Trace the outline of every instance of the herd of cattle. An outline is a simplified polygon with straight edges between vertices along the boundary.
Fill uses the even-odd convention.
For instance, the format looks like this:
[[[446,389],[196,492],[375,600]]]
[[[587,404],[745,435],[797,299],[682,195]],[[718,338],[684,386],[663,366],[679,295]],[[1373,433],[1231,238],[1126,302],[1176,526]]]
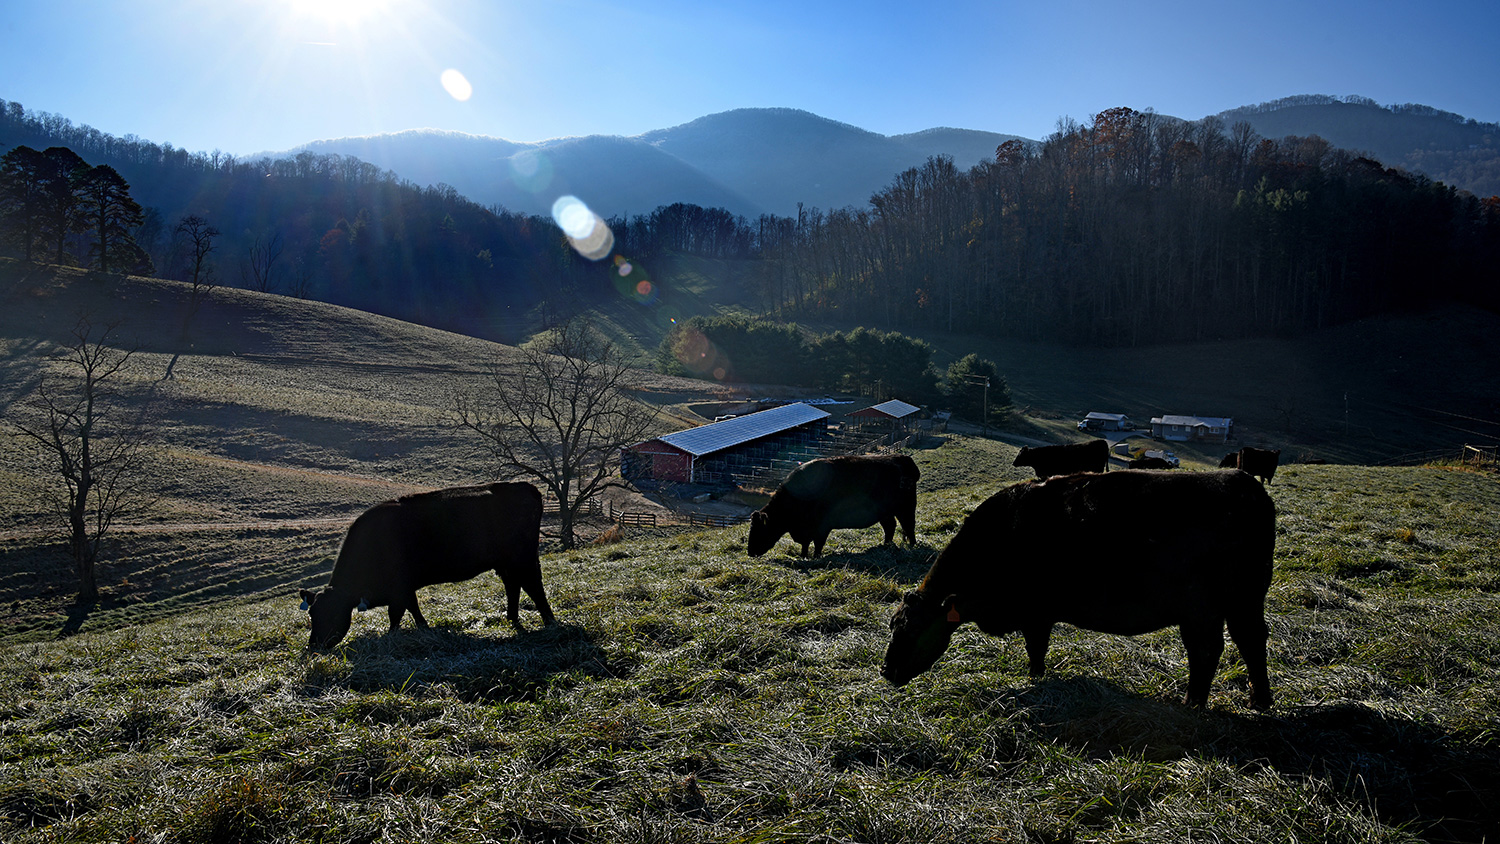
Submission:
[[[931,667],[945,651],[954,632],[967,620],[989,635],[1022,633],[1033,677],[1043,674],[1051,630],[1059,623],[1110,634],[1135,635],[1177,626],[1189,660],[1188,705],[1205,706],[1227,628],[1247,668],[1253,707],[1268,708],[1273,700],[1267,677],[1264,602],[1271,580],[1275,532],[1275,506],[1257,476],[1269,483],[1280,452],[1246,448],[1225,458],[1224,468],[1214,472],[1107,471],[1108,451],[1105,441],[1022,449],[1014,465],[1034,467],[1039,479],[1006,487],[970,513],[917,588],[906,594],[890,622],[891,638],[880,674],[899,687]],[[316,593],[302,589],[303,607],[311,616],[310,648],[330,648],[346,636],[354,612],[387,606],[392,631],[409,611],[418,627],[427,627],[415,594],[422,586],[461,581],[493,569],[507,591],[507,618],[519,631],[518,592],[526,590],[546,625],[555,620],[544,592],[538,551],[543,501],[535,487],[524,483],[498,483],[415,494],[373,506],[353,522],[338,552],[329,586]],[[810,461],[794,470],[752,519],[746,551],[758,557],[787,535],[818,557],[832,530],[882,526],[889,545],[899,524],[907,544],[914,546],[918,468],[910,456],[842,456]]]

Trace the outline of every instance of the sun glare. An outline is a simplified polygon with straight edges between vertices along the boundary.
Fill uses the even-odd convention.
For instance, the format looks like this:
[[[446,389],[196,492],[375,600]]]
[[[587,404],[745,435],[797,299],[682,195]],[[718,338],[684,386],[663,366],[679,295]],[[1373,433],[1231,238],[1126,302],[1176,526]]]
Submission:
[[[384,10],[389,4],[390,0],[286,0],[292,12],[296,15],[320,19],[330,24],[345,25],[356,25]]]

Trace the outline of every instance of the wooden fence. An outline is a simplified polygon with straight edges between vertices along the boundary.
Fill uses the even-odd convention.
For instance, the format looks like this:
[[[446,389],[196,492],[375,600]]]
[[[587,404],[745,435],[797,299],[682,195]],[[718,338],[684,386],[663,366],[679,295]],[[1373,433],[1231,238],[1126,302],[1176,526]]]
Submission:
[[[695,526],[723,528],[745,523],[751,520],[749,515],[742,515],[734,516],[691,513],[688,516],[688,525]]]

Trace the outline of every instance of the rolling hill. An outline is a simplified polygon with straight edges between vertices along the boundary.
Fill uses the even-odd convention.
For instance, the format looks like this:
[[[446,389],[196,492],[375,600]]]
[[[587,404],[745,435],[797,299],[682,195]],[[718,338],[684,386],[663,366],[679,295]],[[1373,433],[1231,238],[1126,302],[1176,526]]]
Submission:
[[[1362,152],[1387,165],[1418,172],[1483,198],[1500,194],[1500,127],[1421,105],[1381,106],[1365,98],[1336,98],[1311,95],[1229,110],[1218,115],[1228,124],[1245,120],[1262,136],[1270,138],[1317,135],[1339,148]]]
[[[1278,507],[1276,573],[1267,602],[1274,711],[1249,711],[1245,670],[1231,647],[1204,710],[1181,706],[1187,664],[1175,630],[1121,638],[1057,626],[1046,677],[1030,678],[1022,643],[961,626],[944,658],[906,687],[894,689],[877,675],[892,609],[982,499],[1016,479],[1014,446],[948,434],[913,451],[920,467],[917,547],[879,547],[877,530],[836,532],[823,558],[744,555],[745,528],[628,530],[624,541],[543,556],[547,591],[561,623],[544,629],[526,604],[521,634],[505,623],[501,587],[491,576],[422,591],[431,630],[386,633],[384,619],[358,615],[351,636],[333,653],[310,652],[294,589],[325,583],[343,528],[364,506],[402,491],[484,478],[482,457],[440,414],[448,393],[510,359],[505,347],[332,306],[243,291],[221,291],[182,334],[182,284],[0,264],[0,398],[11,408],[27,393],[82,309],[119,319],[122,340],[141,343],[124,380],[127,399],[157,398],[165,446],[141,482],[160,492],[159,508],[109,543],[99,606],[73,606],[35,473],[8,428],[0,446],[0,748],[0,837],[12,842],[150,840],[185,842],[318,840],[769,841],[1180,840],[1387,842],[1494,840],[1499,796],[1500,486],[1493,474],[1442,467],[1285,466],[1268,490]],[[667,412],[701,385],[643,376],[639,392]]]

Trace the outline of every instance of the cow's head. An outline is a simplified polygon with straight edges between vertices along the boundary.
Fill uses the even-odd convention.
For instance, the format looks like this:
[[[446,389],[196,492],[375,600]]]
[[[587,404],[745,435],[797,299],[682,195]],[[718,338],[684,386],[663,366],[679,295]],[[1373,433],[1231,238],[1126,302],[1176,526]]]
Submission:
[[[772,548],[787,531],[785,527],[773,527],[774,519],[763,509],[752,514],[747,546],[749,555],[758,557]]]
[[[311,615],[311,629],[309,648],[316,649],[331,648],[343,639],[350,627],[354,603],[339,595],[331,586],[317,593],[304,589],[299,592],[303,600],[302,608]]]
[[[1020,467],[1034,466],[1034,461],[1032,456],[1030,447],[1022,446],[1013,462],[1013,466]]]
[[[881,674],[894,685],[901,686],[930,668],[945,651],[961,619],[955,604],[956,596],[937,597],[920,590],[907,592],[890,622],[892,637],[886,652]]]

